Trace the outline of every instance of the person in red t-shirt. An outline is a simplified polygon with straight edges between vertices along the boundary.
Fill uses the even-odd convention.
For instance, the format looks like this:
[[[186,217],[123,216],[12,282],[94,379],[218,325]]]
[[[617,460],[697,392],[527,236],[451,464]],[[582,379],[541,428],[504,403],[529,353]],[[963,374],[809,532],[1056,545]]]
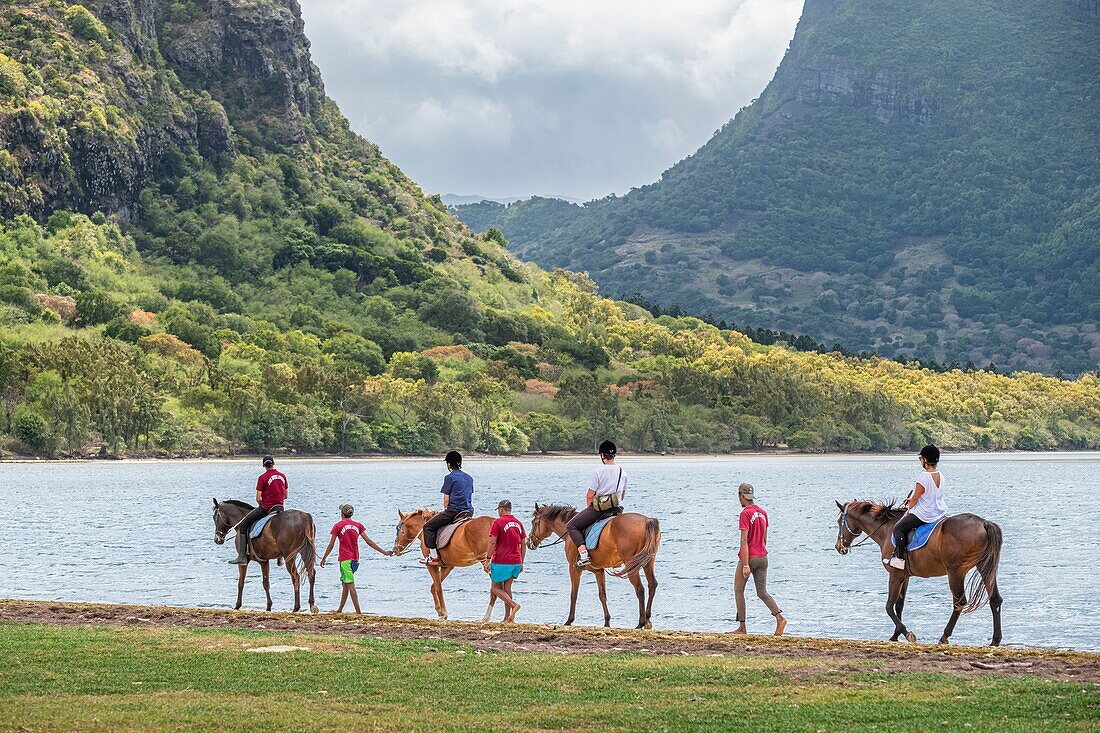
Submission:
[[[511,514],[512,507],[510,500],[503,500],[498,503],[498,519],[491,525],[488,552],[490,559],[491,594],[504,602],[506,611],[504,622],[511,623],[520,609],[520,604],[516,603],[511,592],[512,584],[522,571],[526,548],[525,541],[527,535],[523,523]]]
[[[354,575],[359,565],[359,553],[358,542],[361,538],[373,549],[386,556],[392,556],[392,552],[379,546],[368,537],[362,524],[352,519],[354,509],[349,503],[340,506],[341,520],[334,525],[330,531],[330,541],[319,564],[323,568],[337,541],[339,541],[338,561],[342,586],[342,593],[339,606],[335,612],[341,614],[349,597],[357,614],[362,614],[354,581]]]
[[[288,492],[288,484],[286,476],[274,468],[274,457],[266,454],[263,458],[264,473],[257,478],[255,496],[258,506],[250,511],[237,525],[236,546],[238,557],[230,561],[231,564],[248,565],[247,550],[248,535],[251,527],[255,522],[272,512],[282,511]]]
[[[757,595],[767,606],[776,620],[775,636],[782,635],[787,622],[775,601],[767,591],[766,584],[768,562],[766,544],[768,528],[768,517],[766,511],[755,503],[754,487],[746,482],[739,485],[739,501],[743,508],[739,517],[740,543],[737,567],[735,573],[735,593],[738,627],[734,633],[746,634],[746,604],[744,592],[749,576],[753,577]]]

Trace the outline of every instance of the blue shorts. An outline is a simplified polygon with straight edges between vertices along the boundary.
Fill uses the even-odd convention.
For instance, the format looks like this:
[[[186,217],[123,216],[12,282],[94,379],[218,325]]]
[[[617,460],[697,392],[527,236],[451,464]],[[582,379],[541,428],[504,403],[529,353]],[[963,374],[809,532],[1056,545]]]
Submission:
[[[490,563],[490,576],[493,583],[502,583],[519,577],[522,570],[522,564],[504,564]]]

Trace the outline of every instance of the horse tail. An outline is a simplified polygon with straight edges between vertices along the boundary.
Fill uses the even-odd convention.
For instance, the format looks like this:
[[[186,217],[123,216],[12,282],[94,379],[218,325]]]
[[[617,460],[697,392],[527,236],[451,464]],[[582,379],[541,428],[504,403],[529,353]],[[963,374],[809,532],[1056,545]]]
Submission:
[[[306,514],[307,524],[305,528],[305,536],[299,549],[300,571],[305,571],[312,572],[316,561],[315,540],[315,526],[311,515]]]
[[[986,536],[986,544],[975,565],[976,571],[971,577],[967,591],[969,602],[962,610],[962,614],[969,614],[987,604],[996,584],[999,563],[1003,542],[1003,534],[1001,528],[995,523],[987,520],[983,520]]]
[[[647,518],[645,523],[644,540],[641,548],[635,556],[624,564],[620,570],[608,571],[616,577],[624,577],[636,572],[655,558],[661,541],[661,533],[659,521],[655,518]]]

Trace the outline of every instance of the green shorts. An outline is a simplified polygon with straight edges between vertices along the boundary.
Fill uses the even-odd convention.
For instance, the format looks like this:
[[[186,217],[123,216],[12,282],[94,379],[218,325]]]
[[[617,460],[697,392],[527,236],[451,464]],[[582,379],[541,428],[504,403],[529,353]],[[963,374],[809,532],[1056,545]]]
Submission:
[[[517,579],[522,571],[522,564],[506,564],[490,563],[490,574],[492,583],[502,583],[512,579]]]
[[[341,582],[345,584],[354,583],[354,573],[358,570],[359,564],[359,560],[344,560],[339,562],[339,566]]]

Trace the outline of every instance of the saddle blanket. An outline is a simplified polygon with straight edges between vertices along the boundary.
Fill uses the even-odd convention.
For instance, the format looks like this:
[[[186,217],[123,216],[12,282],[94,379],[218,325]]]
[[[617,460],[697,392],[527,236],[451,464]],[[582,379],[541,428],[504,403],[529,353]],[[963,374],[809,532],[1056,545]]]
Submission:
[[[446,526],[437,533],[437,549],[445,548],[451,540],[458,527],[467,522],[473,520],[472,516],[468,515],[460,518],[452,524]]]
[[[254,539],[258,537],[270,520],[276,516],[281,512],[272,512],[253,523],[249,532],[249,538]]]
[[[922,548],[928,541],[932,533],[946,517],[932,523],[926,524],[910,532],[908,536],[908,551],[913,551]]]
[[[589,527],[586,533],[586,547],[591,552],[597,548],[602,531],[607,524],[613,517],[607,517],[596,522]]]

